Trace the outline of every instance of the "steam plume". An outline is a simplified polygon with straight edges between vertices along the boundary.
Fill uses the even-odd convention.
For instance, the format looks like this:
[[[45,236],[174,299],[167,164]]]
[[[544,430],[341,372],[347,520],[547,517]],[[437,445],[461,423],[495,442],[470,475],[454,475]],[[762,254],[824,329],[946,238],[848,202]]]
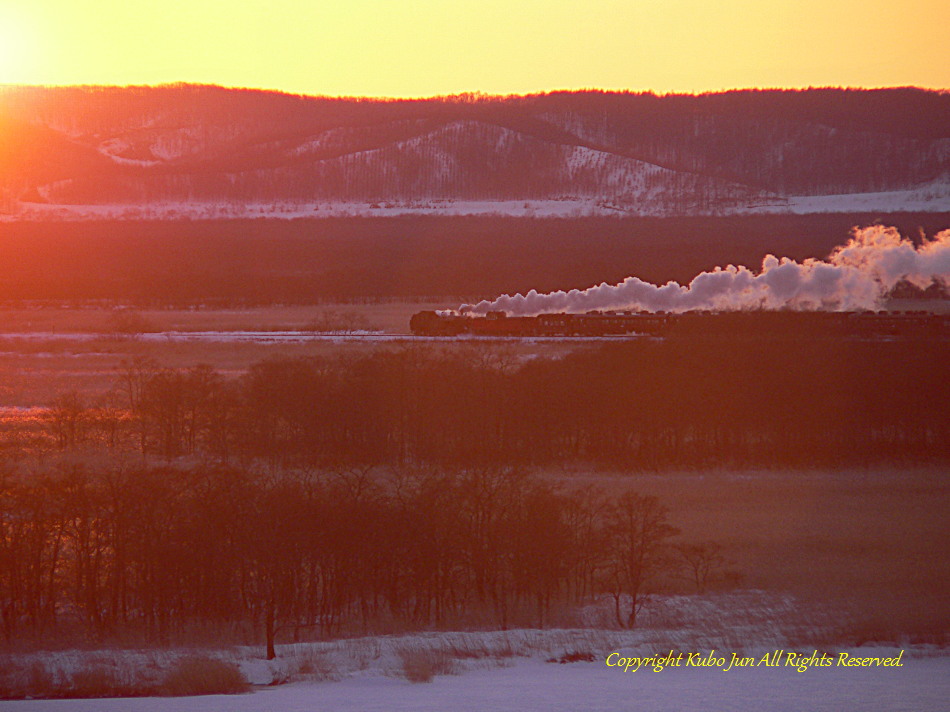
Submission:
[[[699,274],[686,286],[672,281],[660,287],[631,275],[615,286],[604,283],[583,290],[557,291],[545,294],[532,290],[525,294],[505,295],[461,308],[477,315],[499,309],[515,316],[555,312],[584,312],[592,310],[619,309],[677,312],[698,309],[725,310],[791,308],[805,310],[857,310],[878,308],[884,296],[903,278],[922,289],[936,279],[945,283],[950,279],[950,230],[941,231],[930,241],[916,247],[893,227],[873,226],[862,229],[855,228],[848,243],[836,248],[827,260],[806,259],[802,262],[767,254],[758,273],[744,266],[728,266]]]

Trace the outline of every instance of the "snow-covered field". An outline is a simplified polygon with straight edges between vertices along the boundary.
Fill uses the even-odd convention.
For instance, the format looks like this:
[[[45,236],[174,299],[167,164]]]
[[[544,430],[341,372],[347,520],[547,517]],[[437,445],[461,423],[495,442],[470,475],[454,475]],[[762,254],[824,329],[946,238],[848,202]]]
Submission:
[[[950,183],[935,183],[925,187],[911,190],[814,196],[790,196],[786,203],[742,209],[736,212],[744,213],[797,214],[880,211],[885,212],[938,212],[950,210]]]
[[[196,654],[234,664],[254,687],[250,694],[189,697],[152,697],[85,699],[29,699],[0,701],[3,712],[222,712],[387,711],[494,712],[502,710],[565,712],[629,710],[659,712],[775,710],[792,712],[823,711],[940,712],[950,697],[950,650],[930,645],[898,643],[870,643],[857,647],[826,644],[829,621],[810,617],[818,612],[791,596],[746,590],[698,597],[658,597],[637,630],[593,628],[538,629],[474,632],[430,632],[278,645],[276,660],[264,660],[262,646],[222,649],[72,650],[0,655],[0,681],[9,686],[17,675],[30,677],[39,665],[53,684],[72,678],[80,671],[101,670],[126,689],[152,689],[177,662]],[[679,661],[656,672],[651,664],[628,671],[616,664],[619,658],[669,655]],[[855,658],[899,658],[900,666],[847,667],[840,664],[843,652]],[[607,606],[596,603],[578,612],[591,625],[607,623]],[[732,653],[753,658],[750,666],[732,667]],[[789,658],[790,653],[812,660],[804,665]],[[420,668],[429,671],[415,682],[410,681]],[[827,667],[815,664],[820,656],[828,656]]]
[[[255,218],[288,219],[330,217],[388,217],[414,215],[570,218],[614,216],[660,216],[668,214],[668,209],[652,201],[619,205],[588,197],[566,197],[559,199],[499,200],[470,200],[428,199],[373,202],[343,201],[246,203],[238,202],[168,202],[139,204],[68,205],[64,204],[22,203],[15,213],[0,214],[0,221],[92,220],[103,219],[144,220]],[[950,210],[950,183],[936,182],[916,189],[882,192],[813,196],[793,196],[767,204],[727,207],[717,210],[716,214],[798,214],[877,211],[888,212],[911,211],[938,212]]]
[[[291,203],[184,202],[178,203],[77,205],[24,203],[16,214],[0,215],[0,221],[120,219],[124,220],[177,219],[277,218],[284,219],[333,217],[389,217],[410,215],[545,217],[579,217],[617,215],[617,209],[599,205],[597,201],[582,199],[551,200],[463,201],[433,199],[429,200],[372,203],[343,201]]]
[[[134,334],[134,340],[144,342],[176,343],[187,342],[224,343],[287,344],[320,342],[338,343],[355,341],[364,342],[422,341],[426,342],[493,341],[529,343],[596,342],[650,338],[637,335],[583,336],[564,337],[560,336],[490,336],[465,334],[454,336],[425,336],[362,331],[333,332],[286,331],[165,331]],[[112,338],[129,340],[130,336],[116,336],[93,332],[10,332],[0,334],[0,341],[92,341]]]
[[[832,712],[850,711],[931,712],[946,710],[950,692],[950,657],[908,658],[903,667],[810,669],[802,674],[793,668],[759,668],[725,671],[717,669],[691,668],[628,672],[606,666],[602,660],[561,665],[521,659],[507,667],[473,670],[434,678],[431,683],[417,684],[393,677],[365,674],[335,682],[297,683],[260,689],[248,695],[195,697],[64,700],[31,700],[0,702],[0,709],[16,712],[120,712],[307,712],[321,710],[337,712],[405,711],[486,712],[505,710],[560,712],[639,710],[646,712],[673,712],[753,710]]]
[[[116,335],[97,332],[18,332],[0,333],[0,340],[29,341],[92,341],[111,338],[119,340],[133,340],[147,342],[194,342],[253,343],[263,344],[276,343],[305,343],[315,341],[369,340],[378,341],[390,341],[397,339],[408,338],[408,336],[366,331],[317,332],[311,331],[162,331],[139,333],[131,335],[120,334]]]

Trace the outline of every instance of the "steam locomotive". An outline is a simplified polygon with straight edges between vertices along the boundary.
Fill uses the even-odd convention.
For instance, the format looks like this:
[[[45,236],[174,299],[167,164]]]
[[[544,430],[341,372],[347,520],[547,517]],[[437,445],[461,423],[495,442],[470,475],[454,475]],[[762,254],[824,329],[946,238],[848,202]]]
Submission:
[[[852,312],[765,310],[718,312],[695,311],[682,313],[595,311],[579,314],[557,313],[534,316],[510,316],[502,311],[493,311],[481,316],[448,311],[427,310],[414,314],[410,321],[410,330],[414,335],[451,337],[465,335],[496,337],[600,337],[694,335],[772,335],[795,334],[860,338],[950,338],[950,316],[924,312]]]

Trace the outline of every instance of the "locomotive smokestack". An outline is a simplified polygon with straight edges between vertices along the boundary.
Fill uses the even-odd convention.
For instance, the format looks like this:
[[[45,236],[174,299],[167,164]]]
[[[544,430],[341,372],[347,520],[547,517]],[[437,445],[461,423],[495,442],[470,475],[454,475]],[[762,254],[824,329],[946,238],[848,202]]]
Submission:
[[[950,282],[950,230],[941,231],[933,240],[916,247],[893,227],[873,226],[855,230],[846,245],[836,248],[827,260],[806,259],[802,262],[767,254],[758,273],[747,267],[730,265],[699,274],[686,286],[673,282],[658,286],[632,276],[615,285],[601,284],[583,290],[557,291],[541,295],[533,289],[526,294],[506,295],[474,305],[464,305],[462,309],[481,315],[498,309],[514,315],[530,315],[555,312],[579,313],[605,309],[631,309],[678,312],[697,309],[725,310],[790,308],[795,309],[860,310],[878,308],[884,297],[902,278],[922,288],[934,281]]]

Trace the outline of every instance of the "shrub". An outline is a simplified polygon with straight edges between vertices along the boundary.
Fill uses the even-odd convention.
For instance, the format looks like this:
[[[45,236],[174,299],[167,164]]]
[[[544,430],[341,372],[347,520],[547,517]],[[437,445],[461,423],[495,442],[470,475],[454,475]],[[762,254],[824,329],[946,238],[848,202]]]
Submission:
[[[295,677],[298,679],[304,679],[322,681],[333,681],[342,679],[338,668],[327,656],[316,652],[311,652],[310,654],[303,657],[298,660],[298,666]]]
[[[214,694],[239,694],[249,691],[249,684],[244,676],[234,664],[215,659],[200,657],[189,657],[178,660],[165,676],[162,686],[163,693],[170,696],[188,696]]]
[[[565,664],[579,662],[592,662],[595,660],[595,656],[590,652],[570,651],[572,652],[566,652],[559,657],[554,657],[547,659],[547,663],[554,663]]]
[[[71,677],[71,686],[66,693],[67,697],[82,698],[116,697],[122,694],[117,676],[113,669],[99,665],[91,665],[76,670]]]
[[[397,652],[402,664],[402,671],[404,678],[413,683],[431,682],[435,675],[457,674],[457,666],[455,662],[445,651],[437,650],[404,649]]]
[[[42,661],[35,661],[31,666],[28,673],[27,690],[28,694],[32,697],[51,697],[56,688],[52,677]]]
[[[5,657],[0,659],[0,699],[44,698],[56,696],[62,694],[55,684],[53,678],[42,661],[35,661],[28,666],[13,659]]]

